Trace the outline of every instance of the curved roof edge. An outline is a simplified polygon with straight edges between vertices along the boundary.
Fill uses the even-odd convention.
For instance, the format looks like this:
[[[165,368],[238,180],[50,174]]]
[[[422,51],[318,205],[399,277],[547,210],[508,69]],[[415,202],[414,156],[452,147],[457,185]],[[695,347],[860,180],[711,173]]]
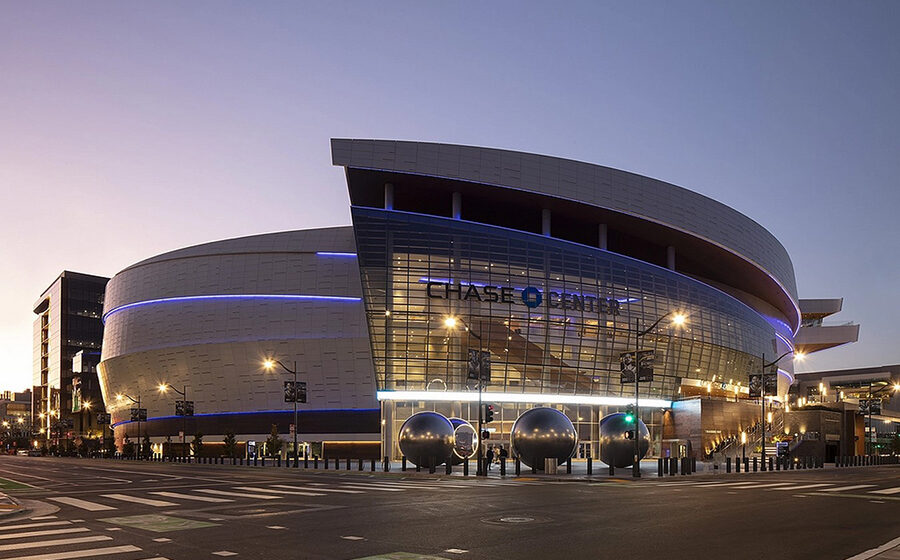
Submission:
[[[331,139],[333,164],[338,166],[375,169],[427,175],[512,188],[568,199],[644,217],[682,230],[717,243],[762,268],[779,283],[796,307],[798,299],[793,266],[786,249],[771,233],[753,219],[716,200],[673,184],[609,167],[556,157],[501,149],[425,142],[363,139]]]
[[[240,253],[303,252],[333,252],[355,251],[355,242],[352,225],[265,233],[226,239],[199,244],[163,253],[140,261],[121,270],[117,274],[146,265],[177,259]]]

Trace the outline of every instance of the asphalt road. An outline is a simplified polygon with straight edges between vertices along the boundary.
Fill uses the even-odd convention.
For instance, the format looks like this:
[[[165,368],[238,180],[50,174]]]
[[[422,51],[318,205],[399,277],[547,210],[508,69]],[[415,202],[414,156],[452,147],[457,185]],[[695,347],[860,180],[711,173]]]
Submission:
[[[150,463],[4,456],[0,458],[0,489],[29,507],[30,511],[0,520],[0,559],[57,560],[96,558],[115,560],[194,560],[234,556],[257,559],[459,558],[463,559],[500,558],[657,558],[671,560],[694,558],[846,559],[900,536],[900,466],[727,475],[584,481],[563,482],[530,477],[480,480],[434,475],[368,473]],[[15,481],[29,487],[9,488]]]

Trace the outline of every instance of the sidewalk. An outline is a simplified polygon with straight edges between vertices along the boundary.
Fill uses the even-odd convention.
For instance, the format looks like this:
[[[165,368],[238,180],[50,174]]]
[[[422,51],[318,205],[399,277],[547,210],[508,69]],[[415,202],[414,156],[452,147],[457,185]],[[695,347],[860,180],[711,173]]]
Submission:
[[[879,547],[863,552],[852,557],[846,560],[900,560],[900,536]]]
[[[4,493],[0,492],[0,520],[16,514],[20,512],[24,509],[18,501],[10,497]]]

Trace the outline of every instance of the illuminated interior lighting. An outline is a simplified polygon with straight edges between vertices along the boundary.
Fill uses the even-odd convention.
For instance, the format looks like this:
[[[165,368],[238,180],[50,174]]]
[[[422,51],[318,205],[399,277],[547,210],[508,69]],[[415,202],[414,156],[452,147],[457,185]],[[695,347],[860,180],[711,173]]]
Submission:
[[[634,403],[634,398],[624,397],[580,395],[543,394],[539,393],[515,393],[485,392],[481,394],[483,400],[499,403],[528,403],[571,404],[623,406]],[[376,396],[379,401],[420,401],[443,402],[478,402],[478,392],[446,391],[377,391]],[[639,402],[642,407],[655,408],[671,408],[671,401],[661,399],[641,398]]]
[[[102,318],[103,323],[114,313],[142,306],[169,303],[180,303],[194,301],[219,300],[271,300],[294,301],[321,301],[344,302],[358,302],[363,301],[361,297],[315,295],[285,294],[215,294],[209,295],[183,296],[146,300],[122,305],[114,308],[104,314]]]

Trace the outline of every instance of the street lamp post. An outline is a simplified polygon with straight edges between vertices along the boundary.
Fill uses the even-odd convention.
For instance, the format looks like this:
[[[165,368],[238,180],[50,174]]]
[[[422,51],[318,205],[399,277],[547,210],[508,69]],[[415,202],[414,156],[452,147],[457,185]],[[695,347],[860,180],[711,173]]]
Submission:
[[[476,475],[481,476],[486,474],[483,463],[484,451],[481,444],[483,428],[483,405],[482,401],[483,381],[483,343],[481,334],[477,333],[471,329],[464,320],[453,317],[446,317],[443,324],[449,329],[455,329],[457,321],[462,323],[467,333],[472,335],[478,342],[478,377],[477,381],[478,395],[478,432],[477,436],[478,446],[478,460],[476,468]]]
[[[635,375],[634,381],[635,385],[635,415],[634,460],[632,472],[633,477],[641,477],[640,460],[641,456],[640,449],[640,422],[639,397],[639,378],[640,366],[639,361],[640,343],[641,337],[647,334],[672,314],[672,323],[677,326],[683,325],[686,319],[685,315],[673,311],[669,311],[659,318],[647,329],[641,330],[640,325],[639,318],[635,318],[635,353],[634,357]]]
[[[139,394],[137,399],[135,399],[129,395],[125,394],[117,394],[116,399],[120,401],[126,398],[130,400],[133,403],[137,404],[138,408],[138,414],[137,418],[138,428],[137,455],[139,459],[142,456],[141,451],[142,446],[141,435],[141,395]]]
[[[795,359],[802,360],[805,355],[801,352],[796,352],[792,350],[782,354],[772,362],[766,363],[765,354],[762,354],[762,363],[760,391],[761,411],[760,430],[761,428],[761,456],[762,470],[766,471],[766,451],[765,447],[767,431],[766,428],[766,409],[765,411],[766,381],[767,369],[777,364],[782,359],[790,354],[794,354]]]
[[[266,359],[263,364],[266,370],[271,371],[277,364],[286,372],[293,375],[293,407],[294,419],[293,442],[294,463],[297,465],[299,460],[298,443],[298,434],[299,430],[297,405],[298,397],[297,374],[297,364],[295,360],[293,363],[293,369],[287,367],[280,361],[276,359]]]
[[[168,389],[171,389],[183,398],[182,419],[182,428],[181,432],[182,446],[182,453],[187,453],[186,442],[186,428],[187,406],[186,385],[183,385],[182,391],[178,391],[174,386],[166,383],[161,383],[157,389],[162,393],[166,393]]]

